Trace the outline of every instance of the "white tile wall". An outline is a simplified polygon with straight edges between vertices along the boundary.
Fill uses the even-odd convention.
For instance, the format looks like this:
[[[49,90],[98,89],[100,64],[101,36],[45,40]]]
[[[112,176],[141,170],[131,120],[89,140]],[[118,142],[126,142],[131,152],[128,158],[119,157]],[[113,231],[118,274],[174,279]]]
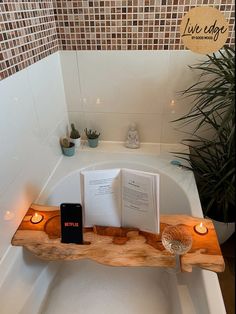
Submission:
[[[79,73],[77,63],[77,57],[76,52],[72,52],[62,51],[60,53],[61,64],[63,75],[64,84],[66,92],[66,97],[69,111],[78,111],[83,109],[82,107],[82,103],[80,98],[81,96],[81,90],[79,79]]]
[[[30,153],[30,149],[34,150],[34,145],[40,134],[38,129],[37,131],[37,118],[36,113],[32,105],[33,101],[32,94],[28,92],[28,79],[26,71],[21,71],[14,75],[13,75],[11,79],[2,80],[0,87],[1,90],[0,95],[1,95],[0,102],[1,106],[0,123],[0,141],[2,149],[0,151],[0,156],[1,178],[5,179],[0,181],[0,193],[3,193],[5,188],[14,180],[26,163],[26,156]]]
[[[62,76],[59,57],[59,53],[56,53],[4,80],[0,84],[0,198],[0,261],[10,244],[11,239],[22,218],[29,206],[36,198],[49,176],[61,156],[61,150],[59,144],[59,137],[65,134],[68,122]]]
[[[178,96],[177,92],[189,86],[196,78],[196,74],[187,67],[196,63],[204,57],[189,51],[64,51],[60,52],[64,83],[70,121],[75,122],[82,132],[85,127],[96,128],[101,132],[101,139],[124,141],[128,127],[131,122],[136,122],[139,129],[141,141],[146,142],[153,142],[172,143],[179,142],[184,135],[175,131],[176,125],[169,122],[189,110],[189,101],[184,100]],[[174,100],[174,104],[170,101]]]
[[[32,94],[34,102],[34,106],[37,116],[43,138],[48,137],[51,132],[55,129],[58,123],[65,115],[65,109],[66,107],[65,102],[64,89],[62,77],[60,64],[60,60],[57,53],[55,57],[43,58],[40,62],[35,63],[33,67],[29,67],[27,71],[28,72],[29,84]]]
[[[143,54],[135,52],[110,52],[110,51],[94,53],[96,52],[77,52],[78,65],[83,103],[83,110],[90,112],[137,113],[154,113],[158,114],[162,113],[163,95],[160,90],[165,88],[168,77],[168,69],[166,66],[169,60],[169,55],[161,51],[159,55],[158,63],[155,59],[155,53],[151,52]]]

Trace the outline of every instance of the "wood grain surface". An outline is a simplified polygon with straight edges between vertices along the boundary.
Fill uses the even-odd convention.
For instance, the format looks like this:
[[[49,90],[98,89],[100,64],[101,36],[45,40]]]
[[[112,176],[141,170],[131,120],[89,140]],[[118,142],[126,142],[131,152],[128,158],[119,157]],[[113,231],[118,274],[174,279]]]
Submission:
[[[198,218],[185,215],[161,215],[161,230],[160,234],[154,234],[140,230],[136,228],[124,228],[100,226],[95,226],[92,228],[84,228],[84,244],[69,244],[61,243],[60,216],[60,211],[58,207],[52,206],[44,206],[32,204],[22,221],[12,239],[12,245],[17,246],[23,246],[39,258],[45,260],[66,260],[91,259],[105,265],[118,266],[140,266],[175,267],[175,256],[164,249],[161,240],[161,234],[165,227],[169,225],[183,225],[191,233],[193,241],[191,249],[185,254],[180,257],[181,266],[181,270],[187,272],[191,272],[193,267],[198,267],[216,272],[223,272],[225,267],[217,237],[212,221],[208,219]],[[199,235],[194,230],[194,226],[202,221],[208,229],[207,235]],[[44,220],[37,224],[31,224],[30,219],[35,212],[44,216]]]

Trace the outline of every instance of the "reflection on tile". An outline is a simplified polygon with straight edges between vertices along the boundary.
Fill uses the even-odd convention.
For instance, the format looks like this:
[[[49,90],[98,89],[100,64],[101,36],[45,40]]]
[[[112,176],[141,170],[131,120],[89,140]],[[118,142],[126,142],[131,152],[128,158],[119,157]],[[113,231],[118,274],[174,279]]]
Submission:
[[[162,113],[162,108],[166,98],[164,92],[166,88],[168,80],[168,73],[169,53],[161,51],[157,52],[117,52],[78,52],[77,56],[83,103],[83,110],[89,112],[145,113],[154,113],[158,114]]]

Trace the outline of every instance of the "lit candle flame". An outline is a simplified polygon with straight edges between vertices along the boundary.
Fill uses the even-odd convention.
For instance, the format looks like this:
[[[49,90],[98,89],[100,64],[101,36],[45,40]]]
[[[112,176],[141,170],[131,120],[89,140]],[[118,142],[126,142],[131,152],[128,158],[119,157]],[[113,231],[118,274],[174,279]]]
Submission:
[[[194,230],[198,233],[202,235],[206,234],[208,231],[207,227],[202,223],[204,222],[200,222],[200,223],[194,226]]]
[[[31,218],[31,222],[34,223],[38,223],[42,221],[43,220],[43,216],[42,215],[37,213],[36,211]]]

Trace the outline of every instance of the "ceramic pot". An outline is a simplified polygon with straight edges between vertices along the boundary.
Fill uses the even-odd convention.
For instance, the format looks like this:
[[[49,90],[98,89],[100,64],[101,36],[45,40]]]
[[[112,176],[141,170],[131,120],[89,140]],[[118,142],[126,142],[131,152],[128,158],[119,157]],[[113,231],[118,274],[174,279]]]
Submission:
[[[215,220],[210,218],[212,221],[214,225],[217,235],[219,243],[222,244],[229,239],[231,235],[235,232],[235,224],[234,222],[230,223],[226,223],[218,221]]]
[[[98,138],[94,138],[96,139],[88,139],[88,145],[93,148],[94,148],[98,146]]]
[[[70,143],[70,147],[62,147],[62,151],[65,156],[69,156],[69,157],[74,155],[75,153],[75,144],[71,142]]]
[[[81,138],[74,139],[70,138],[70,142],[74,143],[76,148],[78,148],[80,146],[81,142]]]

